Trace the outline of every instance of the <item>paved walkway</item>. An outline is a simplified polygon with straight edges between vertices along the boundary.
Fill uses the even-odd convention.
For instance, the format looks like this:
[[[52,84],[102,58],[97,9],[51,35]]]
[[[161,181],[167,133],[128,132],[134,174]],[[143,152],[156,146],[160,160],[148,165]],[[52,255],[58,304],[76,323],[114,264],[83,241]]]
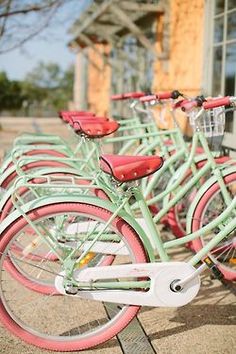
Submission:
[[[141,310],[139,314],[138,319],[150,342],[156,353],[163,354],[236,354],[236,326],[235,296],[226,289],[216,280],[211,280],[207,274],[202,276],[202,286],[199,294],[194,301],[190,304],[181,308],[152,308],[146,307]],[[0,118],[3,129],[0,133],[0,152],[9,147],[14,137],[22,131],[33,131],[36,123],[44,132],[62,134],[66,139],[69,135],[58,119],[38,119],[34,120],[17,118],[13,120],[9,118],[6,119]],[[0,327],[0,354],[26,354],[55,353],[46,351],[27,345],[11,335],[2,327]],[[144,350],[140,353],[140,336],[135,327],[137,324],[130,324],[123,337],[127,343],[123,342],[123,348],[129,348],[126,354],[151,354],[151,349]],[[122,354],[123,350],[118,339],[116,337],[98,348],[83,352],[86,354],[92,353],[103,354]],[[175,253],[174,257],[177,261],[182,258],[184,253],[186,258],[190,255],[186,250],[182,249]]]

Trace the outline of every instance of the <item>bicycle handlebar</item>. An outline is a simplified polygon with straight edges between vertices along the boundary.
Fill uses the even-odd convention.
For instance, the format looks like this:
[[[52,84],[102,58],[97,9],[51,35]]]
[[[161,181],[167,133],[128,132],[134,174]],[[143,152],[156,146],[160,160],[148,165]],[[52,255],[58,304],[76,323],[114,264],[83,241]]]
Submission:
[[[203,107],[205,110],[214,108],[222,106],[226,106],[231,104],[230,96],[225,96],[227,97],[216,98],[203,103]]]
[[[156,102],[157,98],[155,94],[152,95],[149,95],[141,97],[139,100],[142,102],[149,102],[155,100]]]
[[[173,90],[175,91],[167,92],[169,91],[165,92],[160,92],[156,94],[156,96],[159,100],[164,99],[176,99],[180,96],[184,96],[177,90]]]
[[[188,101],[183,103],[181,106],[182,111],[187,112],[191,110],[196,107],[199,107],[203,104],[201,104],[196,100],[191,100],[193,101]]]
[[[115,101],[116,100],[123,100],[124,99],[123,94],[115,94],[111,96],[111,100]]]
[[[116,94],[111,96],[111,100],[120,100],[133,99],[137,99],[146,95],[146,93],[142,92],[130,92],[128,93],[120,94]]]
[[[204,96],[200,95],[202,96],[198,96],[194,99],[190,100],[182,100],[182,102],[175,108],[181,108],[182,111],[186,112],[190,111],[194,108],[199,107],[201,107],[206,100]]]
[[[125,99],[136,99],[142,97],[146,95],[146,93],[142,92],[131,92],[129,93],[125,93],[124,96]]]
[[[182,94],[177,90],[175,90],[173,91],[159,92],[155,94],[144,96],[140,98],[140,101],[143,102],[149,102],[155,100],[159,100],[176,99],[180,96],[182,96]]]
[[[186,99],[182,99],[176,102],[172,105],[172,109],[173,109],[176,110],[174,109],[182,108],[182,106],[186,103],[190,101]]]

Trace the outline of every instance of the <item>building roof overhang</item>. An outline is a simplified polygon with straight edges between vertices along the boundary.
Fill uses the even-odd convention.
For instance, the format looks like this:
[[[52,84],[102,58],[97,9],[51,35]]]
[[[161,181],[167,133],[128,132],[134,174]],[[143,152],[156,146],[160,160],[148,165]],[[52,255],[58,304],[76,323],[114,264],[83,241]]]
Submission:
[[[96,50],[95,44],[109,44],[112,46],[119,46],[119,43],[126,34],[132,34],[137,39],[139,43],[154,55],[160,59],[164,58],[163,53],[158,53],[155,46],[145,34],[140,25],[146,19],[154,18],[164,13],[164,9],[160,3],[160,1],[135,1],[131,0],[127,1],[123,0],[108,0],[104,1],[100,0],[93,0],[79,18],[73,25],[70,31],[73,37],[73,38],[68,45],[71,50],[77,51],[89,47]],[[97,49],[97,53],[101,53]]]

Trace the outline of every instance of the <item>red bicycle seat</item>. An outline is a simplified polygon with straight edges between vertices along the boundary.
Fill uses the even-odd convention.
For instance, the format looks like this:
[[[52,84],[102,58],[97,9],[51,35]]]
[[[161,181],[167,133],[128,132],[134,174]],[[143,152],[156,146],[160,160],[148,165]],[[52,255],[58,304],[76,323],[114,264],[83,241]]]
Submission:
[[[93,121],[104,122],[109,121],[109,118],[105,117],[89,116],[90,117],[78,116],[74,117],[73,115],[68,123],[76,130],[80,130],[79,122],[83,121],[87,121],[87,122],[92,120]]]
[[[140,179],[147,176],[152,174],[161,168],[163,164],[163,159],[158,156],[133,156],[111,155],[106,154],[100,156],[100,166],[103,171],[111,175],[120,182],[126,182],[135,180]]]
[[[115,121],[106,121],[98,120],[95,116],[94,119],[88,119],[86,120],[82,119],[76,122],[76,127],[74,127],[76,133],[79,134],[83,134],[90,138],[101,138],[101,137],[109,135],[113,133],[119,128],[119,124]]]
[[[91,112],[85,111],[60,111],[59,113],[59,117],[66,122],[70,122],[71,118],[74,117],[78,116],[89,117],[94,116],[95,114]]]

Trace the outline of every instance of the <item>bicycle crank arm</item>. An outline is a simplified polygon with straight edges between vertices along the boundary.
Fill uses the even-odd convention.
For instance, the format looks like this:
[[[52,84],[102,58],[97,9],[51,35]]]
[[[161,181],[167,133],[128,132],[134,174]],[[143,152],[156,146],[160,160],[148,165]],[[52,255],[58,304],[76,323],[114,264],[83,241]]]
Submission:
[[[55,278],[55,286],[58,291],[64,295],[80,297],[98,301],[120,303],[130,305],[146,306],[165,307],[177,307],[185,305],[194,299],[198,292],[200,287],[200,277],[197,275],[184,285],[180,291],[176,291],[172,285],[178,281],[190,276],[197,270],[186,262],[164,262],[162,263],[150,263],[106,266],[85,268],[74,272],[74,280],[79,283],[83,282],[87,283],[87,288],[90,284],[91,290],[83,290],[78,288],[76,294],[71,295],[66,293],[64,286],[64,274],[62,273]],[[93,283],[98,282],[103,282],[107,280],[115,282],[120,279],[122,288],[122,277],[126,282],[130,277],[130,288],[132,288],[132,279],[148,278],[150,282],[150,287],[147,291],[118,289],[120,290],[114,290],[107,288],[103,290],[93,290]]]

